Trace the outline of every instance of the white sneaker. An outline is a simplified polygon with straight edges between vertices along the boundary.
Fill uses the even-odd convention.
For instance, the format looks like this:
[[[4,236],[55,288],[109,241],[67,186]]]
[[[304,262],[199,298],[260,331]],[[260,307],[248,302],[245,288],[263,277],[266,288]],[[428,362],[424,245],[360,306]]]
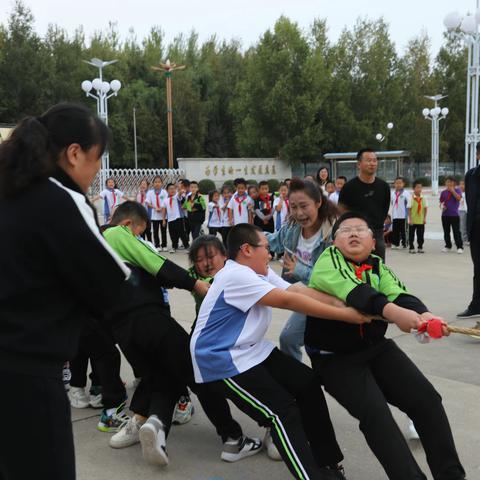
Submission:
[[[177,251],[173,248],[170,248],[169,251],[169,253],[174,253]]]
[[[116,433],[111,437],[109,443],[110,447],[115,448],[122,448],[130,446],[135,444],[140,441],[139,436],[139,431],[143,423],[139,422],[134,414],[127,423]]]
[[[451,252],[451,248],[444,247],[441,251],[441,252],[446,253]]]
[[[399,249],[399,246],[394,245],[392,244],[391,248],[392,250],[396,250]]]
[[[90,400],[89,402],[91,407],[97,409],[103,408],[103,398],[101,393],[97,395],[90,395]]]
[[[68,394],[71,406],[74,408],[81,409],[89,407],[90,403],[90,397],[86,392],[84,388],[78,387],[71,387]]]
[[[221,454],[221,459],[227,462],[233,463],[242,459],[256,454],[260,452],[263,445],[261,440],[257,438],[250,438],[246,436],[243,436],[238,439],[228,439],[223,445],[223,450]]]
[[[139,437],[142,448],[143,457],[148,463],[161,466],[166,466],[169,462],[168,456],[166,450],[166,440],[165,431],[162,423],[156,415],[152,415],[148,419],[141,427],[139,431]]]
[[[162,250],[164,252],[168,252],[168,248],[167,247],[163,247]]]
[[[457,250],[457,254],[463,254],[464,250],[462,248],[458,248]]]
[[[173,416],[172,423],[178,425],[186,424],[190,421],[194,413],[194,407],[189,396],[181,396],[178,402],[177,402]]]
[[[415,428],[413,421],[409,419],[409,423],[407,431],[407,438],[410,440],[419,440],[420,437],[419,436]]]
[[[267,456],[271,459],[276,461],[280,461],[283,459],[282,458],[276,446],[273,442],[270,429],[267,429],[266,432],[264,439],[264,444],[267,451]]]

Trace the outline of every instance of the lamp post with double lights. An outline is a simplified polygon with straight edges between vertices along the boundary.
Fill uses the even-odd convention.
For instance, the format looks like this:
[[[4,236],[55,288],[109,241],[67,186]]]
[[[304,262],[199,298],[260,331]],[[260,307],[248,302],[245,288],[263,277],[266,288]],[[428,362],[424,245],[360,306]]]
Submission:
[[[476,13],[463,16],[457,12],[452,12],[447,15],[444,20],[444,24],[448,30],[457,31],[462,34],[468,49],[467,85],[466,102],[465,154],[465,171],[476,166],[476,144],[480,142],[479,121],[479,101],[480,79],[480,36],[479,32],[480,18],[480,1],[476,0]]]
[[[381,133],[377,133],[375,137],[377,141],[382,142],[385,140],[390,130],[391,131],[393,129],[394,125],[392,122],[390,122],[386,124],[387,132],[385,135]]]
[[[425,108],[421,111],[424,117],[432,122],[431,158],[431,169],[432,191],[434,195],[438,195],[439,171],[439,124],[440,120],[445,119],[449,112],[449,109],[445,107],[441,108],[437,103],[442,99],[447,97],[439,94],[434,96],[426,96],[424,97],[434,101],[434,109]]]
[[[116,62],[118,60],[107,61],[103,61],[97,58],[93,58],[89,61],[83,61],[88,64],[97,67],[99,70],[99,76],[91,81],[89,79],[82,82],[81,87],[87,96],[95,99],[97,103],[97,114],[108,126],[108,99],[118,94],[118,92],[121,88],[121,83],[119,80],[115,79],[110,82],[104,81],[103,76],[103,68]],[[109,154],[106,150],[102,156],[100,176],[101,187],[105,184],[108,174],[110,168],[109,163]],[[97,93],[91,93],[93,89]]]

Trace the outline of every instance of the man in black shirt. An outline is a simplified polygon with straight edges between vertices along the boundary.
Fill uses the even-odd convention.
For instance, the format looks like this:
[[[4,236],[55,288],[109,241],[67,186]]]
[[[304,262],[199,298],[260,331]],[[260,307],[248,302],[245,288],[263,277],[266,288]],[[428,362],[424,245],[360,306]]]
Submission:
[[[470,250],[474,268],[473,285],[473,292],[471,301],[466,310],[457,315],[458,318],[480,318],[480,164],[466,172],[465,178],[465,191],[467,207],[467,231],[470,244]],[[477,144],[476,152],[477,164],[480,160],[480,144]],[[480,319],[475,326],[475,328],[480,328]]]
[[[375,241],[375,253],[385,261],[385,246],[383,232],[384,221],[389,210],[391,193],[389,185],[384,181],[376,177],[378,162],[375,152],[371,149],[366,148],[360,150],[357,154],[357,164],[359,171],[358,176],[347,182],[341,191],[339,197],[339,206],[341,210],[347,210],[356,211],[364,214],[368,219],[373,229]]]

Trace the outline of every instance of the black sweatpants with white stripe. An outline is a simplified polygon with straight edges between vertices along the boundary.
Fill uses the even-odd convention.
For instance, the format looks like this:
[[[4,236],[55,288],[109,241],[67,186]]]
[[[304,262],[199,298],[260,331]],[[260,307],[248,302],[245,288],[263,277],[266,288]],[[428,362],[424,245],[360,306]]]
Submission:
[[[275,348],[268,358],[258,365],[236,376],[219,381],[211,382],[213,387],[232,401],[237,407],[256,421],[260,426],[270,427],[273,441],[294,478],[304,480],[325,479],[324,474],[320,471],[320,467],[337,465],[343,458],[330,419],[328,409],[320,383],[310,368]]]

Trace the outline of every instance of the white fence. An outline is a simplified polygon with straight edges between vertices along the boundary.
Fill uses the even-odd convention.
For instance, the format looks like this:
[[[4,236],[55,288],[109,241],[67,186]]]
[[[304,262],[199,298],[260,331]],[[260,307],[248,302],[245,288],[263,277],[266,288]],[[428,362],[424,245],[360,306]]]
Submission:
[[[168,183],[174,183],[185,176],[183,170],[175,169],[111,169],[106,171],[100,171],[93,181],[89,191],[89,197],[96,197],[105,187],[101,179],[114,178],[118,188],[126,195],[131,198],[135,198],[135,195],[138,194],[140,182],[145,179],[151,184],[155,176],[160,176],[165,186]]]

